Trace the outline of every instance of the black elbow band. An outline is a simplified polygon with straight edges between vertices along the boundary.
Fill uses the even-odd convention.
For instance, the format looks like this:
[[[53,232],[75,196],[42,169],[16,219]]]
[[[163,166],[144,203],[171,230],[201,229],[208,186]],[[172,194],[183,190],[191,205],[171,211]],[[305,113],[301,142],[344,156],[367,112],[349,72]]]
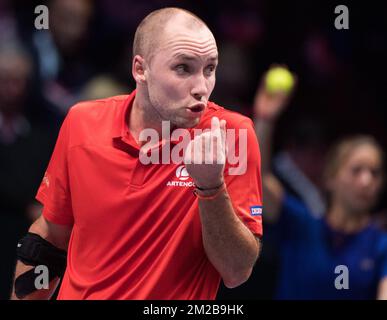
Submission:
[[[67,252],[56,247],[38,235],[33,233],[27,233],[27,235],[19,241],[17,248],[17,258],[26,265],[35,266],[43,265],[47,267],[49,274],[50,280],[56,277],[62,277],[66,268]],[[35,283],[36,275],[33,269],[20,275],[15,281],[15,294],[20,298],[35,291]]]
[[[27,295],[37,290],[35,283],[37,275],[36,276],[35,271],[36,270],[32,269],[22,274],[18,277],[15,280],[15,292],[16,296],[20,299],[24,298]]]
[[[25,264],[33,266],[43,265],[47,266],[51,275],[56,276],[63,276],[66,266],[67,252],[63,250],[56,247],[38,235],[33,233],[27,233],[27,235],[19,241],[17,248],[17,258]]]

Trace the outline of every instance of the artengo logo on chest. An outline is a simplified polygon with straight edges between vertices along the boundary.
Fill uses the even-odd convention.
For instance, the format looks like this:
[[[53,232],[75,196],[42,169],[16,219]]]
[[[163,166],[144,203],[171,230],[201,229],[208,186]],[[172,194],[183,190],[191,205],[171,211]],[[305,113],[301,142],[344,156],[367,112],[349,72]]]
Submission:
[[[180,165],[182,166],[177,167],[175,174],[175,179],[171,181],[168,181],[167,184],[168,187],[191,187],[195,186],[194,183],[189,175],[187,170],[184,165]]]

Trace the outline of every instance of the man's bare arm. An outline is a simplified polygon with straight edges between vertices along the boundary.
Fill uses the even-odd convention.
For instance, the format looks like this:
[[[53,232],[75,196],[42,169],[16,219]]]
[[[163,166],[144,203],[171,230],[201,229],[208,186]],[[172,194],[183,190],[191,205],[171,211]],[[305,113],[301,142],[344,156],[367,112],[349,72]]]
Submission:
[[[194,180],[196,187],[196,193],[199,199],[199,211],[202,225],[203,243],[208,258],[220,274],[226,286],[230,288],[236,287],[248,279],[259,253],[259,243],[252,233],[239,218],[235,212],[224,184],[224,172],[226,156],[226,121],[213,117],[211,121],[211,130],[195,137],[187,147],[184,160],[188,172]],[[205,163],[205,158],[210,160]]]
[[[260,249],[260,243],[234,212],[227,190],[223,192],[214,199],[210,200],[199,200],[199,208],[202,225],[203,243],[207,256],[211,262],[219,272],[222,277],[224,284],[229,288],[233,288],[240,285],[248,279],[251,274],[254,265],[258,257]]]

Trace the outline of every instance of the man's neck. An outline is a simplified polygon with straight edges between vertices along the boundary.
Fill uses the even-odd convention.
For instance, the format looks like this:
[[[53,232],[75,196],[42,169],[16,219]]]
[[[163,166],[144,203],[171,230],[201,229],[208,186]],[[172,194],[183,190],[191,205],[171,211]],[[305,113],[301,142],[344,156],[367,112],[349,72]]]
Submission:
[[[145,129],[152,129],[157,131],[160,137],[162,136],[162,122],[151,105],[146,103],[137,92],[131,110],[128,121],[128,127],[130,132],[140,147],[147,142],[139,142],[140,133]]]

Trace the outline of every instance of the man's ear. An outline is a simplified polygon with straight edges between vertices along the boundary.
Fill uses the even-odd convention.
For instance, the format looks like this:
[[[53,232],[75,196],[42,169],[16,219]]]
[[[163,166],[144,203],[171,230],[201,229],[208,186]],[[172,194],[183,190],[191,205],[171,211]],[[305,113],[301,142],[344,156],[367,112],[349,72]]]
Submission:
[[[145,69],[145,61],[140,55],[136,55],[133,59],[132,64],[132,75],[136,82],[136,83],[140,84],[144,84],[146,82]]]

